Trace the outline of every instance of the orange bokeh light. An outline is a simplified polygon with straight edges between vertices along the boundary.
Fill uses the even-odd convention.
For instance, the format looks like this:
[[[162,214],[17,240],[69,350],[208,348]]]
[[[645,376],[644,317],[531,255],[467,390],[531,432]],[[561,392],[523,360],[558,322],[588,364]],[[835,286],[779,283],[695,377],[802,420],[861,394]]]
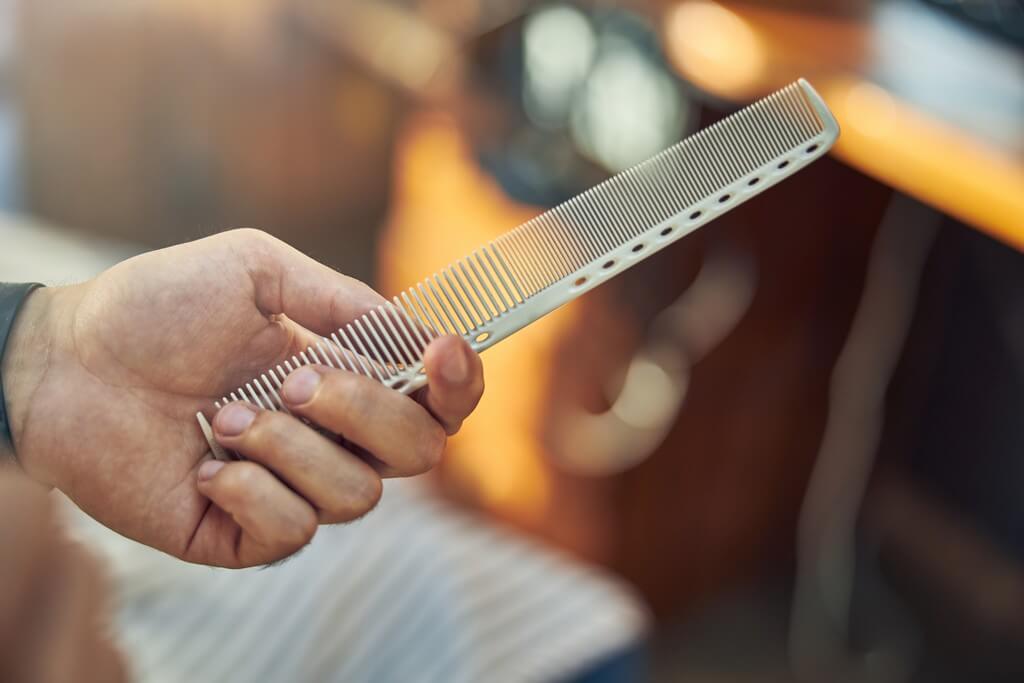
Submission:
[[[537,214],[540,209],[512,202],[476,165],[471,152],[452,119],[434,112],[416,116],[402,134],[396,161],[394,209],[383,239],[381,272],[384,291],[396,292],[414,283]],[[488,508],[524,522],[540,521],[550,501],[552,483],[536,433],[554,341],[573,320],[575,308],[567,306],[517,333],[515,337],[487,351],[483,359],[488,390],[478,408],[451,444],[445,465],[447,474],[460,488]]]

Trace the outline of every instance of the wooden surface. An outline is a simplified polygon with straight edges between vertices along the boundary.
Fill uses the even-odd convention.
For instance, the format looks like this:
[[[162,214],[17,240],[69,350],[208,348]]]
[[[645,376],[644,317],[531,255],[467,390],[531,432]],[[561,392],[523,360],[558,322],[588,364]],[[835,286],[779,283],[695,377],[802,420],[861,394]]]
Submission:
[[[739,103],[749,101],[803,75],[819,89],[839,119],[843,133],[833,155],[856,169],[1019,249],[1024,249],[1024,51],[999,42],[923,4],[909,0],[878,4],[855,13],[827,15],[772,9],[735,2],[717,3],[701,0],[666,3],[663,25],[665,44],[681,75],[712,96]]]

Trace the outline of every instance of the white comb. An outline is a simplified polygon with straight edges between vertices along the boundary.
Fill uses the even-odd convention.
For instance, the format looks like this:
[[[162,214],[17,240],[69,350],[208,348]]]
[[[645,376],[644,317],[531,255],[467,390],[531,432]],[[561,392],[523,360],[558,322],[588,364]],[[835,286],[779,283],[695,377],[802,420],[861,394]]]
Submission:
[[[286,410],[278,392],[286,376],[302,365],[321,364],[362,374],[406,394],[426,385],[422,359],[427,344],[439,335],[460,335],[478,352],[486,349],[549,312],[625,270],[794,173],[826,153],[839,135],[838,123],[814,89],[802,79],[687,138],[650,159],[611,178],[501,236],[353,322],[278,367],[273,368],[215,403],[216,408],[241,399],[268,410]],[[200,412],[197,417],[216,458],[227,457],[214,439],[208,422]]]

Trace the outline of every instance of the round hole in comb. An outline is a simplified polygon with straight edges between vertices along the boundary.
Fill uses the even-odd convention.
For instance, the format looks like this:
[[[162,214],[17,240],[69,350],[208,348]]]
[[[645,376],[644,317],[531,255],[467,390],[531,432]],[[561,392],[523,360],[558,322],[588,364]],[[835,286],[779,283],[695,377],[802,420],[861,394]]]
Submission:
[[[427,371],[426,370],[425,368],[420,368],[420,369],[417,374],[424,375],[425,375]]]
[[[665,237],[669,235],[673,230],[674,229],[670,226],[662,229],[659,234],[661,237]]]
[[[806,149],[806,153],[810,154],[814,152],[819,148],[819,144],[813,144]]]
[[[722,195],[718,200],[719,204],[723,204],[727,202],[731,199],[731,195],[727,194],[726,195]]]
[[[609,260],[603,264],[602,268],[606,270],[611,268],[616,264],[615,260]]]
[[[587,281],[588,277],[581,277],[577,279],[576,279],[574,283],[573,283],[575,287],[579,287],[584,285]]]
[[[699,219],[702,215],[702,211],[693,211],[689,216],[689,220],[695,220]]]
[[[475,337],[474,341],[478,343],[482,343],[486,341],[490,336],[490,332],[482,332]]]
[[[750,179],[747,184],[748,186],[752,187],[756,185],[760,182],[760,178],[756,177],[751,179]]]
[[[645,245],[641,243],[634,246],[631,251],[634,253],[638,253],[644,249]]]
[[[782,169],[787,168],[790,162],[788,160],[784,160],[777,165],[777,168],[781,170]]]

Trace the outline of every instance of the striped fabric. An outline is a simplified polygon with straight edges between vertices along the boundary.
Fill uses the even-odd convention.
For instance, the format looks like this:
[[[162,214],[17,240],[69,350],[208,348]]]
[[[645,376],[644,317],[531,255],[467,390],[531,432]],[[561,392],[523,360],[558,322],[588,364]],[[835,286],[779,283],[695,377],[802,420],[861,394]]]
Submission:
[[[311,545],[296,557],[277,567],[230,571],[185,564],[116,535],[75,511],[73,525],[78,536],[105,558],[117,589],[117,633],[138,681],[442,681],[447,682],[560,681],[634,643],[642,636],[647,618],[629,592],[612,581],[531,542],[488,525],[419,490],[415,482],[388,481],[381,505],[365,519],[351,525],[322,528]]]
[[[366,518],[350,525],[321,528],[312,544],[296,557],[276,567],[231,571],[186,564],[126,539],[97,524],[67,503],[69,525],[75,535],[106,560],[117,602],[116,633],[138,682],[218,681],[475,682],[555,681],[565,679],[642,638],[648,618],[627,588],[541,546],[460,511],[428,494],[414,481],[387,481],[382,504]],[[0,281],[34,280],[59,283],[89,277],[133,251],[123,246],[75,238],[24,220],[0,217]]]

